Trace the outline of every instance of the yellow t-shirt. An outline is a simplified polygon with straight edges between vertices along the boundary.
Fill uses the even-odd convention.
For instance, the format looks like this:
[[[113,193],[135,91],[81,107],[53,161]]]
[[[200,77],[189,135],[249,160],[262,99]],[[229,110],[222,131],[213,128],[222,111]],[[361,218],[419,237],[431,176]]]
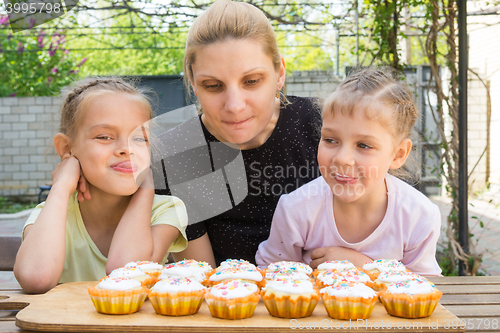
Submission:
[[[95,281],[100,279],[106,275],[106,265],[107,259],[99,250],[88,233],[84,225],[75,192],[69,199],[66,227],[66,249],[64,267],[59,283],[82,281]],[[164,224],[175,226],[181,232],[177,238],[170,246],[167,253],[164,258],[162,263],[167,262],[167,257],[169,252],[179,252],[183,250],[187,247],[187,238],[185,231],[187,224],[187,212],[184,204],[178,197],[162,195],[155,195],[152,208],[151,221],[151,225]],[[45,202],[41,202],[35,209],[29,217],[24,226],[22,236],[24,240],[24,228],[29,225],[33,224],[38,217]]]

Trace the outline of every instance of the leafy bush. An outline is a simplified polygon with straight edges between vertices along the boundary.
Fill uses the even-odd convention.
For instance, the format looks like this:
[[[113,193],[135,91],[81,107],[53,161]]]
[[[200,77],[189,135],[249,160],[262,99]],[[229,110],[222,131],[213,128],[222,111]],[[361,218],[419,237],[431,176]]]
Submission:
[[[20,202],[14,201],[5,197],[0,197],[0,214],[9,214],[14,213],[35,207],[37,204],[33,202]]]
[[[15,34],[10,33],[8,17],[0,14],[0,97],[13,96],[47,96],[58,95],[61,88],[72,82],[79,69],[86,60],[85,58],[79,62],[70,54],[70,50],[64,47],[65,41],[64,31],[60,30],[47,31],[49,30],[31,28]]]

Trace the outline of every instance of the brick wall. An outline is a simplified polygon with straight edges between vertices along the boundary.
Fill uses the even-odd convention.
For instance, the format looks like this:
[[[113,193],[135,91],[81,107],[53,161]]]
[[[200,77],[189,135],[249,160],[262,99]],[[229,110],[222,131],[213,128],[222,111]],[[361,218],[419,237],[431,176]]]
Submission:
[[[324,98],[338,86],[342,80],[342,79],[334,75],[332,71],[294,71],[291,76],[287,76],[286,81],[286,93],[289,95],[293,95],[303,97],[319,97]]]
[[[38,187],[51,181],[51,172],[57,162],[52,143],[52,139],[57,130],[60,98],[55,97],[8,97],[0,99],[0,195],[38,195]]]

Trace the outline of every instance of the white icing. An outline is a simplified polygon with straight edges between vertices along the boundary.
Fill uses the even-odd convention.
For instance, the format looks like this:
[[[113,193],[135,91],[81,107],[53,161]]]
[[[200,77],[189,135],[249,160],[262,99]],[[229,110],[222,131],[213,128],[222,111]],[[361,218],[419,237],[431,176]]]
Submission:
[[[100,281],[97,286],[100,289],[108,290],[123,291],[141,287],[141,283],[138,281],[130,278],[114,277],[116,278],[111,277],[107,277]]]
[[[123,268],[118,268],[112,271],[109,275],[111,277],[123,277],[132,278],[141,277],[147,274],[139,268],[137,267],[127,268],[121,267]]]
[[[239,259],[228,259],[220,263],[220,265],[217,269],[217,271],[218,271],[229,268],[250,269],[256,269],[255,265],[245,260]]]
[[[426,279],[415,273],[404,271],[385,271],[387,272],[382,272],[377,278],[377,282],[391,283],[403,281],[415,278],[422,279]]]
[[[370,277],[365,273],[354,270],[349,270],[333,271],[329,270],[325,271],[319,273],[317,277],[318,280],[322,281],[325,285],[329,285],[333,284],[338,281],[358,282],[362,283],[371,281]]]
[[[286,270],[284,271],[293,270],[300,272],[302,272],[309,275],[312,273],[312,268],[308,265],[303,263],[290,261],[281,261],[279,262],[273,263],[268,266],[268,269],[271,271]]]
[[[199,282],[205,281],[206,277],[205,273],[206,273],[212,270],[212,268],[208,263],[195,261],[196,260],[184,260],[178,262],[166,265],[164,269],[161,272],[160,279],[165,279],[175,277],[185,277],[196,280]]]
[[[300,279],[305,280],[310,279],[310,276],[303,272],[291,271],[278,271],[274,272],[269,272],[265,274],[265,279],[270,280],[278,278],[285,278],[285,277],[293,279],[302,280]]]
[[[346,260],[335,260],[333,261],[326,261],[318,265],[317,269],[320,270],[333,270],[331,269],[339,270],[351,268],[355,268],[355,267],[350,261]]]
[[[413,279],[402,282],[398,282],[392,283],[387,287],[387,291],[391,293],[402,294],[402,293],[407,294],[413,295],[418,294],[430,293],[436,290],[433,284],[426,280],[420,279]]]
[[[230,299],[245,297],[254,293],[258,290],[258,286],[253,283],[245,283],[240,280],[229,280],[231,281],[224,282],[216,285],[210,288],[210,294],[219,297]]]
[[[310,280],[299,280],[288,278],[278,278],[268,282],[262,290],[266,290],[270,289],[277,292],[281,292],[289,294],[298,294],[311,293],[315,293],[315,290],[313,284]]]
[[[256,281],[258,282],[262,280],[262,274],[258,271],[254,269],[241,269],[229,267],[219,271],[214,274],[210,275],[209,281],[220,281],[228,279],[240,279]]]
[[[187,279],[189,278],[172,278],[166,279],[161,280],[155,284],[152,288],[153,291],[174,293],[175,292],[182,292],[180,291],[186,292],[195,291],[205,289],[205,287],[201,285],[198,281]]]
[[[320,293],[326,293],[331,296],[340,297],[352,297],[373,298],[378,294],[374,290],[361,283],[336,283],[336,284],[326,287],[320,290]]]
[[[138,267],[143,270],[160,270],[164,267],[162,265],[152,261],[135,261],[127,263],[124,267],[126,268],[133,267]]]
[[[378,269],[380,272],[392,270],[397,271],[402,271],[406,270],[406,267],[400,262],[394,259],[380,259],[372,262],[366,263],[362,268],[368,271]]]

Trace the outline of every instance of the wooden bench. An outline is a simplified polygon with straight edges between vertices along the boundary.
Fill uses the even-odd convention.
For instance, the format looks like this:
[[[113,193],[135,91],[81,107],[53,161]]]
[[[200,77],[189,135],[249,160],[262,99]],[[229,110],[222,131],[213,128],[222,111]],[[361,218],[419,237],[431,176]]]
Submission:
[[[5,236],[0,236],[0,271],[12,271],[14,266],[15,261],[18,250],[21,244],[21,237]]]

